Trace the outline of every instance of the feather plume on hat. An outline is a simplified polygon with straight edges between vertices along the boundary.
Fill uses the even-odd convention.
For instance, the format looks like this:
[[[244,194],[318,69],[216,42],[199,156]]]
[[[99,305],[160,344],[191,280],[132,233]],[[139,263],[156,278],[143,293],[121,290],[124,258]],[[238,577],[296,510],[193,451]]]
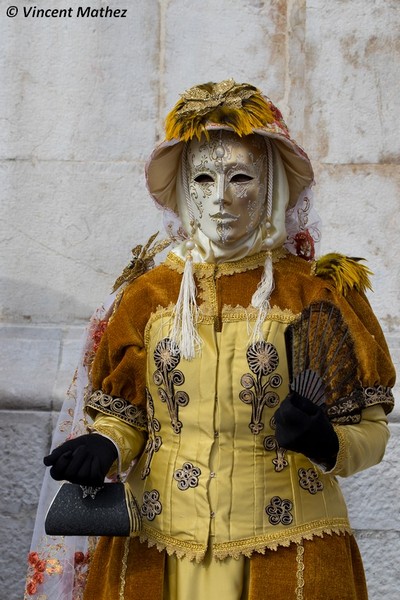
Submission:
[[[182,94],[179,100],[166,118],[166,140],[179,139],[183,141],[188,141],[196,137],[200,140],[203,133],[209,140],[209,133],[205,125],[213,123],[229,127],[240,136],[250,135],[256,129],[278,121],[283,129],[287,129],[279,112],[257,88],[249,84],[236,84],[232,78],[218,83],[206,83],[191,88]]]

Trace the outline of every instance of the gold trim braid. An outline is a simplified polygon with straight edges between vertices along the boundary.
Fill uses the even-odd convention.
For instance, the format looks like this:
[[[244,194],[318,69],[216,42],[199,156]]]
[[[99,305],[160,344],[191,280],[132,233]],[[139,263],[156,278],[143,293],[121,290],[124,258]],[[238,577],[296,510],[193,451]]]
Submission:
[[[335,518],[333,519],[324,519],[307,523],[296,527],[290,528],[273,533],[264,534],[251,538],[218,544],[214,544],[214,556],[219,559],[223,559],[229,556],[236,558],[243,554],[249,558],[254,551],[264,553],[265,549],[275,550],[280,546],[288,547],[292,543],[299,543],[303,540],[309,540],[316,536],[322,537],[325,534],[353,533],[347,518]]]
[[[124,600],[125,596],[126,575],[128,563],[128,558],[130,546],[130,537],[126,537],[124,544],[124,548],[122,560],[122,566],[120,576],[119,600]]]
[[[264,554],[266,550],[277,550],[279,546],[289,547],[292,543],[301,544],[305,540],[312,540],[315,536],[320,537],[326,535],[353,533],[347,518],[335,518],[315,521],[277,532],[273,532],[245,539],[213,544],[213,556],[218,560],[222,560],[228,557],[238,558],[242,555],[249,557],[255,552]],[[156,546],[159,551],[165,550],[170,555],[175,554],[179,558],[183,557],[200,562],[204,559],[207,547],[197,543],[177,539],[163,533],[143,524],[139,541],[148,543],[149,547]]]
[[[305,585],[304,576],[304,548],[302,540],[301,542],[297,544],[296,561],[297,562],[296,579],[297,583],[295,593],[296,591],[296,600],[304,600],[304,583]]]
[[[263,267],[265,263],[267,252],[260,252],[235,261],[220,263],[209,263],[205,262],[201,263],[194,262],[193,265],[194,272],[197,278],[210,277],[219,278],[223,276],[241,273]],[[185,265],[185,261],[173,252],[169,252],[166,258],[165,265],[183,275]],[[272,250],[272,262],[276,263],[288,256],[288,251],[282,247]]]

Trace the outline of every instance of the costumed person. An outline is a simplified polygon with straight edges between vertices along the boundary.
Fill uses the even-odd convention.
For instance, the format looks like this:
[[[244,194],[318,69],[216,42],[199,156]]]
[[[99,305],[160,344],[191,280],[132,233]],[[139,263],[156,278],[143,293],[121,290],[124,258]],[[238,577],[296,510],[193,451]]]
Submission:
[[[319,222],[311,206],[312,167],[307,156],[291,137],[279,110],[254,86],[227,81],[199,85],[186,91],[166,119],[166,140],[155,149],[145,170],[150,194],[165,213],[167,231],[182,238],[160,265],[146,271],[146,253],[125,272],[118,297],[105,309],[91,337],[97,345],[84,355],[90,374],[83,408],[93,421],[87,433],[63,442],[44,460],[53,478],[89,486],[101,486],[106,474],[125,471],[135,461],[128,480],[140,508],[142,528],[138,537],[101,537],[92,556],[83,596],[84,600],[180,600],[188,598],[195,600],[365,600],[367,596],[363,567],[337,479],[377,464],[382,458],[389,435],[386,415],[393,407],[394,372],[384,337],[364,294],[369,285],[369,270],[356,259],[334,254],[315,260],[314,243],[319,236]]]

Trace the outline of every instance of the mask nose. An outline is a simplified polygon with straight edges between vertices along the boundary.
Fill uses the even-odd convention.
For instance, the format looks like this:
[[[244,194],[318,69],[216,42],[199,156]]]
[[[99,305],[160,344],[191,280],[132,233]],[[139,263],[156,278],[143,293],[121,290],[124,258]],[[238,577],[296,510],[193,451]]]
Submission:
[[[215,203],[219,205],[221,211],[223,209],[225,204],[226,204],[225,183],[225,175],[218,175],[217,178],[217,182],[216,199]]]

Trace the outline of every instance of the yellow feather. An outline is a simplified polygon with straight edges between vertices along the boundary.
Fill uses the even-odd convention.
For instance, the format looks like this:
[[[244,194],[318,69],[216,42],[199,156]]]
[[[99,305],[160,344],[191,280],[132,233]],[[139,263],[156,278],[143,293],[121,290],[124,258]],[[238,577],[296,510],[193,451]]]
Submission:
[[[248,84],[236,84],[231,80],[217,84],[205,84],[192,88],[185,93],[167,116],[165,123],[166,140],[176,139],[188,141],[196,136],[199,140],[204,133],[208,140],[209,136],[206,125],[210,123],[229,126],[240,136],[252,134],[255,128],[260,128],[276,121],[278,117],[268,100],[262,96],[261,92]],[[225,84],[222,93],[220,88],[222,84]]]
[[[331,279],[334,283],[339,293],[346,295],[352,288],[360,292],[364,292],[368,289],[372,290],[370,279],[372,272],[369,268],[359,262],[365,259],[352,257],[347,257],[338,253],[331,253],[322,257],[316,262],[315,271],[316,275],[324,279]]]

